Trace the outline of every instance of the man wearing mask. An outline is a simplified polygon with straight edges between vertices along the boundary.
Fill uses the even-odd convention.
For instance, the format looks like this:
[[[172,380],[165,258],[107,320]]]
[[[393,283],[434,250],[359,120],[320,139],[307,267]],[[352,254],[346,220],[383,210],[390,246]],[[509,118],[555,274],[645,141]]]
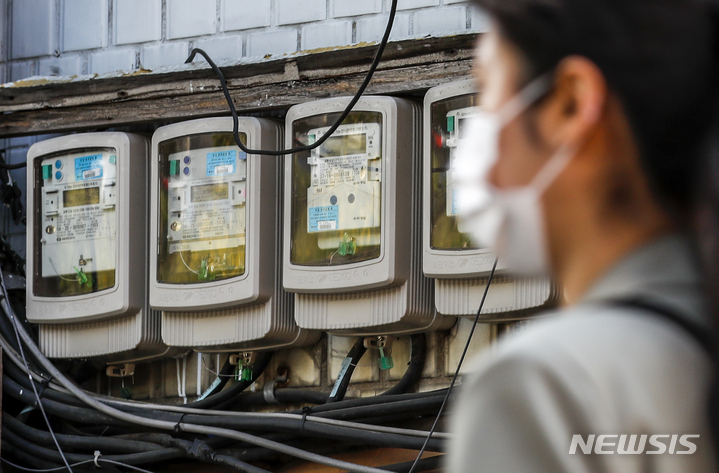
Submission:
[[[717,470],[708,414],[712,365],[705,346],[712,326],[702,291],[700,271],[689,230],[693,185],[699,166],[701,145],[711,121],[716,92],[719,26],[713,3],[697,0],[477,0],[492,18],[492,28],[478,42],[476,68],[481,112],[456,164],[464,219],[480,244],[494,248],[510,270],[518,274],[551,275],[565,290],[562,307],[501,342],[491,356],[479,360],[473,373],[464,378],[460,400],[454,405],[448,469],[453,472],[708,472]]]

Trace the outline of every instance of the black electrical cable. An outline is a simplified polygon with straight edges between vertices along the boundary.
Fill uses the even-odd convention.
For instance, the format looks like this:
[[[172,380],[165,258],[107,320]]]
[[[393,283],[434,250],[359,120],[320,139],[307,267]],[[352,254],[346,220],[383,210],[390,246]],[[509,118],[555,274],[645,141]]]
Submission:
[[[86,405],[73,396],[44,386],[42,382],[35,380],[36,386],[41,386],[42,394],[44,398],[66,404],[70,406],[81,407]],[[27,389],[31,389],[29,377],[23,373],[13,363],[9,362],[5,365],[8,374],[19,384]],[[253,379],[256,379],[266,367],[269,360],[269,354],[266,358],[263,354],[253,366]],[[230,397],[231,402],[235,392],[240,393],[247,387],[248,382],[242,382],[242,384],[238,383],[227,390],[233,389],[229,394],[223,394],[223,397]],[[120,408],[124,410],[132,409],[123,404]],[[187,407],[191,407],[198,408],[193,403],[188,403]],[[211,397],[207,398],[212,402],[217,398]],[[234,387],[238,384],[241,384],[236,388]],[[214,406],[204,406],[208,408]],[[221,397],[217,400],[222,401]]]
[[[412,418],[417,411],[437,408],[443,396],[441,391],[430,396],[424,393],[388,396],[379,403],[361,403],[359,399],[334,404],[338,409],[323,410],[312,414],[319,417],[332,418],[343,420],[385,416],[392,415],[401,418],[403,412],[405,418]],[[242,429],[252,429],[256,426],[271,426],[270,420],[259,423],[253,418],[230,416],[221,416],[186,414],[182,415],[165,411],[153,411],[123,406],[123,410],[150,418],[175,422],[180,421],[201,425],[210,423],[214,425],[229,426]],[[63,404],[63,403],[44,398],[42,402],[48,412],[59,417],[83,424],[123,427],[133,426],[91,409]],[[8,395],[28,405],[36,405],[36,401],[30,392],[5,374],[3,388]],[[283,418],[284,425],[291,430],[298,420]]]
[[[23,465],[32,467],[39,470],[53,469],[59,465],[58,463],[45,461],[27,453],[11,444],[3,439],[2,446],[2,456],[1,460],[6,462],[14,466],[7,458],[9,456]],[[65,465],[58,467],[67,472]]]
[[[374,443],[379,440],[382,445],[387,445],[387,439],[400,440],[399,446],[417,448],[416,437],[410,440],[414,445],[407,445],[408,440],[402,435],[398,435],[394,437],[390,437],[380,433],[371,432],[368,434],[374,438],[369,442]],[[361,437],[366,434],[363,432],[358,435],[351,431],[352,429],[338,430],[342,435],[342,439],[349,441],[364,443],[366,439]],[[201,424],[207,422],[206,416],[193,416],[199,419],[194,419],[188,418],[184,420],[181,417],[178,421],[178,426],[180,422],[187,424],[196,420]],[[332,429],[323,429],[319,432],[310,432],[316,435],[325,436],[332,438],[337,438]],[[147,417],[157,417],[158,414],[166,415],[167,413],[163,411],[163,413],[151,412]],[[442,449],[441,445],[434,445],[440,442],[432,442],[431,449]],[[387,404],[390,399],[396,396],[387,396],[388,399],[384,400],[381,404]],[[41,405],[46,403],[50,404],[52,402],[46,399],[41,401]],[[100,414],[97,411],[85,409],[95,415]],[[61,407],[63,411],[68,409],[68,406],[58,406],[55,407]],[[31,405],[38,403],[32,401],[32,399],[28,399]],[[75,412],[84,410],[75,408]],[[12,384],[8,383],[9,387],[13,388]],[[369,415],[372,415],[372,412],[365,412]],[[374,412],[374,416],[381,413]],[[428,401],[432,401],[432,399],[425,399]],[[126,406],[126,408],[131,409],[131,407]],[[233,423],[237,422],[236,418]],[[17,385],[14,386],[17,390]],[[82,419],[86,421],[89,419]],[[108,419],[101,419],[105,421]],[[31,383],[34,385],[37,383]],[[366,406],[369,408],[372,406]]]
[[[220,392],[221,392],[232,376],[235,368],[230,362],[229,356],[217,374],[218,384],[213,387],[210,391],[205,398],[210,397]]]
[[[424,333],[411,335],[411,345],[410,360],[406,371],[402,378],[390,389],[380,394],[380,396],[385,396],[405,393],[418,383],[421,377],[424,368],[426,357],[426,337]]]
[[[355,419],[354,422],[359,422],[370,425],[384,425],[399,422],[404,422],[410,420],[415,420],[426,416],[435,417],[438,411],[438,406],[436,403],[434,406],[428,407],[418,408],[411,412],[407,412],[392,414],[388,414],[379,416],[363,417],[359,419]]]
[[[32,390],[37,402],[37,405],[48,428],[49,433],[52,437],[58,453],[70,473],[74,473],[60,446],[56,438],[50,422],[41,401],[41,399],[34,383],[31,383]],[[11,320],[16,337],[19,352],[24,364],[25,369],[27,373],[31,372],[28,361],[24,353],[18,326],[19,323],[16,316],[12,314],[7,314]],[[4,281],[2,281],[3,294],[2,297],[6,297],[6,293],[4,285]],[[7,305],[9,306],[9,301],[6,300]]]
[[[154,443],[125,439],[112,438],[108,437],[87,437],[57,433],[56,436],[62,447],[73,449],[104,449],[112,452],[123,453],[138,453],[162,450],[162,447]],[[49,433],[36,429],[25,424],[9,414],[5,413],[2,417],[2,425],[29,441],[42,446],[53,446],[53,440]]]
[[[134,425],[114,418],[92,409],[66,405],[49,399],[43,398],[39,402],[27,388],[24,388],[18,384],[10,377],[3,375],[3,392],[9,396],[22,402],[29,406],[40,408],[40,405],[52,415],[82,424],[91,425],[98,425],[124,427],[129,427],[134,428]]]
[[[202,400],[189,402],[185,406],[190,408],[205,409],[213,408],[218,405],[233,399],[251,385],[264,371],[267,367],[272,357],[272,352],[259,352],[256,359],[251,368],[252,376],[250,381],[239,381],[227,388]]]
[[[373,405],[378,405],[402,401],[429,398],[440,396],[444,396],[448,389],[438,390],[420,393],[397,394],[379,397],[368,397],[344,400],[336,403],[330,404],[319,405],[312,408],[312,414],[316,415],[323,412],[335,412],[341,409]],[[300,409],[288,412],[301,414]]]
[[[272,356],[272,352],[259,352],[256,359],[251,368],[252,375],[250,381],[239,381],[224,390],[220,390],[227,385],[228,378],[223,376],[218,387],[214,389],[212,393],[202,400],[187,403],[185,407],[200,409],[210,409],[232,400],[250,386],[264,371],[268,365]],[[0,316],[0,333],[6,341],[15,339],[15,335],[7,332],[14,329],[11,326],[12,322]],[[66,394],[60,393],[64,394],[65,402],[82,406],[82,402],[70,401]],[[21,352],[16,342],[10,344],[17,352]],[[229,369],[224,366],[222,371],[232,371],[232,365],[229,365]],[[38,364],[33,360],[28,358],[28,364]],[[16,379],[27,378],[26,375]],[[29,383],[25,386],[30,389]]]
[[[419,382],[426,361],[426,334],[416,334],[411,336],[411,346],[410,359],[406,372],[398,382],[388,390],[378,396],[388,396],[406,393]],[[323,404],[327,402],[328,392],[294,388],[280,388],[274,390],[274,397],[280,403],[307,404]],[[268,404],[265,396],[259,392],[253,393],[244,393],[239,396],[233,406],[245,406],[261,404]]]
[[[327,400],[329,393],[325,391],[315,391],[307,389],[289,388],[278,388],[274,390],[274,397],[279,403],[286,404],[324,404]],[[267,404],[267,401],[262,392],[256,392],[254,393],[242,393],[232,405],[227,407],[243,407],[260,404]]]
[[[185,457],[186,455],[182,449],[176,448],[167,448],[162,450],[149,452],[117,455],[103,455],[104,459],[109,460],[117,461],[132,465],[138,465],[166,461]],[[18,435],[10,429],[3,429],[3,439],[8,441],[17,447],[44,460],[53,461],[62,461],[59,452],[36,445]],[[70,453],[63,453],[64,457],[71,462],[79,462],[94,458],[93,455]]]
[[[241,150],[249,154],[255,154],[275,156],[279,156],[312,150],[320,146],[331,136],[347,117],[361,97],[369,84],[378,66],[390,36],[396,13],[398,0],[392,0],[389,17],[384,34],[380,42],[373,61],[365,78],[355,94],[339,117],[326,133],[319,138],[315,143],[280,151],[272,150],[255,150],[245,147],[239,136],[239,124],[237,112],[233,101],[228,89],[227,83],[223,73],[206,52],[194,47],[185,63],[191,63],[197,54],[202,55],[218,77],[226,100],[230,109],[233,121],[233,133],[236,143]]]
[[[300,419],[294,418],[273,417],[263,418],[261,422],[254,418],[230,416],[220,416],[166,413],[157,413],[153,418],[166,421],[223,428],[249,432],[254,431],[285,432],[305,434],[313,436],[395,446],[401,448],[410,448],[417,449],[421,446],[423,439],[419,437],[392,433],[378,432],[342,426],[311,422],[304,422]],[[434,399],[423,399],[419,406],[412,401],[403,401],[394,407],[385,405],[373,411],[370,406],[354,409],[363,409],[363,413],[375,415],[396,414],[400,412],[407,412],[409,417],[413,417],[415,411],[419,408],[425,408],[431,405],[438,407],[442,399],[438,397]],[[433,448],[438,448],[444,440],[437,441],[433,444]]]
[[[269,473],[268,471],[249,464],[241,460],[232,457],[228,455],[219,454],[205,442],[196,440],[192,441],[174,438],[169,440],[170,445],[184,450],[189,458],[195,459],[203,462],[227,465],[246,473]]]
[[[107,465],[118,466],[141,473],[153,473],[145,469],[139,468],[135,466],[101,458],[91,460],[87,460],[80,462],[74,463],[70,466],[74,468],[86,465],[92,469],[78,468],[75,471],[95,473],[97,470],[94,466],[95,462],[99,463],[103,463]],[[36,468],[30,468],[16,464],[4,458],[0,458],[0,460],[18,470],[30,473],[47,473],[60,472],[67,469],[65,466]],[[108,469],[103,467],[103,470],[113,472],[120,472],[116,468]],[[23,453],[24,458],[32,458],[31,456]]]
[[[0,169],[10,170],[14,170],[23,168],[27,166],[27,162],[23,162],[14,164],[9,164],[2,162],[4,163],[0,163]]]
[[[415,399],[381,404],[355,407],[340,409],[335,411],[318,413],[312,415],[340,420],[352,420],[378,416],[395,415],[402,413],[408,413],[408,417],[411,417],[413,411],[437,407],[441,405],[446,396],[434,396],[434,397]]]
[[[252,419],[217,417],[208,416],[198,420],[193,416],[188,415],[183,418],[183,423],[192,424],[199,424],[207,426],[227,428],[249,432],[256,431],[285,432],[294,433],[302,435],[347,441],[355,441],[370,445],[387,446],[419,450],[423,444],[424,439],[420,437],[388,433],[382,433],[371,431],[311,422],[303,422],[299,419],[289,419],[275,418],[263,419],[261,423]],[[429,448],[434,451],[441,451],[445,439],[433,439]],[[439,406],[441,401],[437,400],[435,406]]]
[[[143,411],[138,414],[161,420],[214,427],[228,428],[243,431],[275,431],[296,433],[317,437],[340,439],[381,446],[393,446],[399,448],[419,449],[422,443],[422,438],[395,434],[382,433],[310,422],[305,424],[299,419],[277,418],[264,419],[260,422],[251,418],[224,416],[194,415],[159,412],[150,413]],[[418,411],[430,408],[436,409],[442,401],[440,396],[381,404],[377,406],[366,406],[344,409],[337,413],[325,412],[321,417],[335,417],[345,419],[355,419],[367,416],[399,415],[404,412],[407,418],[415,418]],[[42,402],[49,413],[78,422],[98,424],[103,421],[111,420],[113,425],[123,423],[115,419],[105,419],[103,414],[92,410],[63,405],[43,398]],[[19,393],[22,389],[9,378],[5,377],[3,387],[9,395],[32,405],[33,399],[29,393]],[[444,440],[434,439],[428,447],[434,451],[441,451]]]
[[[46,383],[37,380],[33,378],[33,382],[40,388],[40,397],[71,406],[80,407],[85,407],[83,403],[73,396],[50,388]],[[23,372],[16,366],[12,362],[6,361],[3,366],[5,374],[22,387],[26,389],[32,389],[30,385],[31,382],[29,376]]]
[[[425,441],[425,446],[422,447],[408,473],[413,473],[426,448],[426,444],[428,444],[434,432],[452,391],[471,342],[475,330],[491,284],[497,265],[498,260],[496,257],[487,281],[474,321],[458,364],[447,392],[438,413],[428,434]]]
[[[343,400],[350,383],[353,371],[367,350],[364,344],[364,338],[359,337],[343,361],[336,383],[326,402],[328,404],[334,403]]]
[[[130,423],[152,429],[169,430],[176,430],[183,429],[189,433],[218,436],[229,438],[273,449],[280,453],[284,453],[305,460],[333,467],[361,473],[381,473],[378,469],[352,463],[322,455],[315,454],[309,451],[295,448],[258,436],[235,430],[183,423],[181,420],[176,423],[149,418],[125,412],[104,403],[81,389],[56,368],[50,360],[46,358],[27,332],[15,323],[16,335],[26,343],[29,350],[33,352],[45,369],[60,382],[62,386],[94,409]],[[11,306],[0,297],[0,304],[5,315],[14,320],[15,316]],[[0,267],[0,286],[4,298],[7,292]],[[38,405],[43,409],[38,395]]]
[[[437,455],[431,457],[420,459],[414,471],[418,473],[428,471],[439,470],[443,465],[444,455]],[[414,461],[410,461],[382,466],[381,468],[388,471],[398,473],[408,473],[414,464]]]

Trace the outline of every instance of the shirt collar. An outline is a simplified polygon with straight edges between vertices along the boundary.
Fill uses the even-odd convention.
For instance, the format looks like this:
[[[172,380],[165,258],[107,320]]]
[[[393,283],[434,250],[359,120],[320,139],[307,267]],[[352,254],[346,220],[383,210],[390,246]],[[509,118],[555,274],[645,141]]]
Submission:
[[[700,274],[690,238],[679,233],[660,237],[632,252],[604,275],[585,295],[581,303],[600,303],[631,299],[639,299],[655,303],[691,318],[696,323],[707,324],[706,306],[702,291]]]

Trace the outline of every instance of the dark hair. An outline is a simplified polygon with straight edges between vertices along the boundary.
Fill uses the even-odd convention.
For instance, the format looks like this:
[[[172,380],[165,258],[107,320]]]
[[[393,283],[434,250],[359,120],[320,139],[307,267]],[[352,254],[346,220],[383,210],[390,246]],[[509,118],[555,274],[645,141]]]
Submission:
[[[473,0],[495,20],[503,37],[515,45],[523,54],[529,68],[529,79],[554,68],[565,57],[576,54],[588,58],[600,68],[610,89],[622,103],[640,150],[642,163],[656,197],[676,216],[683,216],[691,204],[692,190],[699,160],[701,138],[706,134],[714,106],[714,98],[716,33],[714,9],[709,1],[693,0]]]

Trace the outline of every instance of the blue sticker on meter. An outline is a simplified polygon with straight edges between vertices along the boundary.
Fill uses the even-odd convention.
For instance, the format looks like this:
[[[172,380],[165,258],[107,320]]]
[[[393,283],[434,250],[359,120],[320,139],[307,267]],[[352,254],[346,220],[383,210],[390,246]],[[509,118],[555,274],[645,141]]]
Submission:
[[[227,174],[233,174],[235,171],[237,156],[237,150],[226,150],[228,151],[212,152],[207,154],[207,176],[213,176]],[[246,159],[242,156],[246,153],[241,153],[240,159]]]
[[[459,203],[458,194],[457,190],[453,189],[451,194],[452,202],[452,215],[456,215],[459,214]]]
[[[83,157],[75,158],[74,162],[75,164],[75,180],[85,180],[98,178],[103,176],[102,154],[91,155]]]
[[[333,206],[312,207],[308,209],[308,232],[315,232],[336,230],[338,227],[338,213],[339,205],[331,205]]]

